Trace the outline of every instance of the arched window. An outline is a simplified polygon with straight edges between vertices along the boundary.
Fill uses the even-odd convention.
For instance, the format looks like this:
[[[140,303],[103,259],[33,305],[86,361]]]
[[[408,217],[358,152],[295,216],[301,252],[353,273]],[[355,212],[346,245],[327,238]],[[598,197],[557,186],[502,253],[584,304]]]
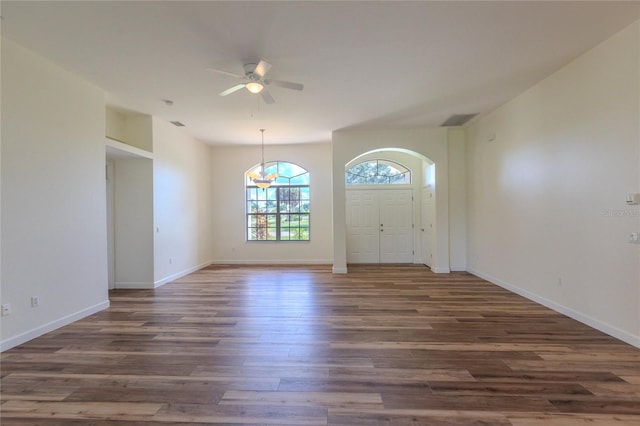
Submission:
[[[376,159],[364,161],[354,165],[347,170],[345,174],[345,180],[347,185],[393,184],[411,184],[411,171],[403,165],[389,160]]]
[[[248,175],[257,174],[261,171],[260,164],[245,173],[247,241],[308,241],[310,237],[309,225],[310,221],[310,205],[309,172],[296,164],[280,161],[265,162],[265,174],[277,173],[278,177],[270,187],[264,189],[258,188]]]

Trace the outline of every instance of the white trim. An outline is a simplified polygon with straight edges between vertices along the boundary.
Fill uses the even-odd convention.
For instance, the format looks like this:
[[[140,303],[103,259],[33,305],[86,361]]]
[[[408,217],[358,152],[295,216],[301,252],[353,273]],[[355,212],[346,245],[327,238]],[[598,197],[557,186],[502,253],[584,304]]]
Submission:
[[[378,190],[376,189],[385,190],[389,190],[414,189],[414,183],[408,184],[346,184],[346,191],[351,190]]]
[[[484,279],[492,283],[524,297],[571,318],[622,341],[636,347],[640,348],[640,336],[636,336],[628,332],[579,312],[538,295],[496,278],[471,268],[466,270],[472,274]]]
[[[332,259],[263,259],[227,260],[222,259],[220,260],[216,260],[211,262],[212,265],[217,264],[250,265],[332,265]]]
[[[336,266],[332,267],[332,273],[337,274],[347,274],[348,272],[348,271],[347,267],[334,267]]]
[[[116,282],[115,285],[115,289],[151,289],[155,288],[154,283],[150,282]]]
[[[197,271],[206,267],[212,264],[212,262],[206,262],[201,264],[200,264],[182,271],[168,276],[160,280],[155,281],[152,288],[156,288],[175,280]]]
[[[2,352],[41,336],[47,333],[84,318],[88,316],[103,310],[109,308],[110,304],[109,300],[107,300],[87,308],[37,327],[13,337],[8,338],[0,341],[0,352]]]
[[[450,268],[446,267],[432,267],[431,270],[435,273],[449,273],[451,272]]]
[[[135,158],[142,158],[153,159],[154,157],[153,153],[125,143],[107,137],[106,140],[105,147],[107,155],[111,155],[116,157]]]
[[[464,266],[450,266],[450,271],[455,272],[463,272],[467,271],[466,267]]]

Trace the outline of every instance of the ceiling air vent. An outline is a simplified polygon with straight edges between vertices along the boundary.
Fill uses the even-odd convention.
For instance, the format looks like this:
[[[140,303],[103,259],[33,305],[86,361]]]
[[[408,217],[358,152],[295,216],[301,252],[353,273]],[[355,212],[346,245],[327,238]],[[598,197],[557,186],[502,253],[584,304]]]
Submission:
[[[456,114],[451,116],[441,124],[441,127],[448,127],[461,126],[465,124],[470,120],[478,114]]]
[[[183,127],[186,125],[184,124],[179,121],[171,121],[172,124],[178,127]]]

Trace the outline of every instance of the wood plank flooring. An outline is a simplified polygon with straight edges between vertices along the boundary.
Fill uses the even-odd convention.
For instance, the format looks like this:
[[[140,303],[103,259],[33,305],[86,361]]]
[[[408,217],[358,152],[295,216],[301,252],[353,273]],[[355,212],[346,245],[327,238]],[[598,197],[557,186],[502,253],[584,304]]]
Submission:
[[[261,267],[212,266],[154,290],[117,290],[110,293],[111,308],[1,354],[1,425],[202,425],[209,424],[302,425],[615,425],[640,425],[640,350],[466,273],[434,274],[423,266],[351,266],[349,275],[333,275],[326,266]]]

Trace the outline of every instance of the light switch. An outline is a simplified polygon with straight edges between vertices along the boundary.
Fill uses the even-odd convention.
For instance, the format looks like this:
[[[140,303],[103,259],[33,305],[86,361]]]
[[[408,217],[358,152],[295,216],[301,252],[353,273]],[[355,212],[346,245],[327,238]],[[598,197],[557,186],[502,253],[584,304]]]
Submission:
[[[640,204],[640,194],[638,193],[628,193],[626,197],[626,203],[629,205],[636,205]]]

